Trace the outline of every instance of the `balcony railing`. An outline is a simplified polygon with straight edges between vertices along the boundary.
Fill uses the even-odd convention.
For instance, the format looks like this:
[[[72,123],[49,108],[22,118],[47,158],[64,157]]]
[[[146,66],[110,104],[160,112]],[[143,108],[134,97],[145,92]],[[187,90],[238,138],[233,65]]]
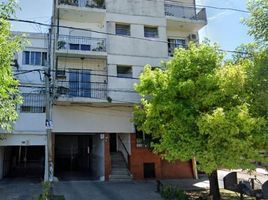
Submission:
[[[104,52],[106,52],[106,39],[102,38],[97,38],[87,37],[77,36],[63,35],[59,35],[58,38],[58,47],[57,45],[58,50],[66,49],[67,50],[89,51]]]
[[[81,70],[77,70],[73,69],[75,70],[59,70],[56,72],[57,86],[57,96],[68,97],[72,98],[73,97],[82,97],[86,98],[103,99],[107,99],[107,73],[103,71]]]
[[[83,7],[98,8],[105,9],[105,0],[59,0],[59,4],[62,5],[69,5],[79,7]]]
[[[45,94],[29,93],[25,93],[21,94],[23,98],[23,103],[20,107],[20,112],[23,113],[44,113],[45,111],[45,105],[46,107],[45,98]]]
[[[200,9],[198,10],[197,8],[193,7],[188,7],[174,4],[174,3],[165,2],[165,14],[166,16],[170,16],[178,18],[182,18],[186,19],[195,20],[207,21],[206,10],[205,8]]]
[[[182,39],[168,39],[168,52],[169,56],[173,57],[174,51],[177,48],[188,48],[188,45],[186,44],[186,40]]]

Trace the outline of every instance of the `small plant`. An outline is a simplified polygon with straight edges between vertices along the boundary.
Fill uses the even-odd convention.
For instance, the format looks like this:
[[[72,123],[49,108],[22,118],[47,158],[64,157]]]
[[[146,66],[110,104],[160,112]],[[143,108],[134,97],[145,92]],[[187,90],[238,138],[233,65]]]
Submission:
[[[105,0],[94,0],[95,4],[96,2],[97,7],[101,8],[105,6],[104,5]]]
[[[65,49],[66,47],[66,42],[61,40],[62,41],[58,41],[58,49]]]
[[[51,198],[51,183],[49,182],[43,182],[42,185],[43,192],[42,193],[39,197],[39,200],[50,200]]]
[[[180,189],[174,186],[170,185],[163,185],[161,188],[160,193],[161,197],[166,200],[188,200],[188,199],[185,193]]]

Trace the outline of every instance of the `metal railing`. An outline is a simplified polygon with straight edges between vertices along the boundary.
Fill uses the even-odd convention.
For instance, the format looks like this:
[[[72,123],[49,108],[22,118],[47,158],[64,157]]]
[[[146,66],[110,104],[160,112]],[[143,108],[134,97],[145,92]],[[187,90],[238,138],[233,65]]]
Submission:
[[[107,99],[107,73],[103,71],[83,70],[58,70],[56,73],[57,96],[68,97],[81,97],[88,98],[103,99]]]
[[[190,7],[178,5],[174,4],[176,3],[168,2],[169,1],[165,2],[165,14],[166,16],[170,16],[178,18],[183,18],[192,20],[196,20],[207,21],[206,8],[198,9],[194,7]]]
[[[105,9],[105,0],[59,0],[59,4],[68,5],[79,7],[83,7],[98,8]]]
[[[40,94],[28,93],[24,93],[22,94],[21,94],[23,98],[23,103],[20,107],[20,112],[25,113],[44,113],[45,111],[45,105],[46,107],[45,100],[45,94]]]
[[[174,54],[174,50],[177,48],[183,48],[187,49],[189,47],[185,44],[178,44],[170,42],[168,44],[168,55],[172,57]]]
[[[58,35],[57,49],[59,50],[64,49],[70,50],[89,51],[106,52],[106,39],[102,38],[97,38],[78,36],[62,35]]]
[[[122,152],[123,156],[125,153],[127,158],[125,158],[125,157],[124,155],[125,160],[126,164],[127,163],[129,169],[130,165],[130,154],[127,149],[121,137],[119,136],[118,135],[118,139],[124,150],[124,152]]]

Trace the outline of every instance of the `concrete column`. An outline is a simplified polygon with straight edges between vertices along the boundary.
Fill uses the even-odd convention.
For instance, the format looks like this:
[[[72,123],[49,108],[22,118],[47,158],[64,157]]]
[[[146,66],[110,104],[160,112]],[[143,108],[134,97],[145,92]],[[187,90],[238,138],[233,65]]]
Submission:
[[[105,180],[107,181],[109,180],[109,176],[111,172],[111,165],[110,150],[110,136],[109,134],[105,134],[104,143],[104,159],[105,163],[104,161],[105,169]]]
[[[4,165],[4,147],[2,147],[4,146],[0,147],[0,181],[3,177]]]

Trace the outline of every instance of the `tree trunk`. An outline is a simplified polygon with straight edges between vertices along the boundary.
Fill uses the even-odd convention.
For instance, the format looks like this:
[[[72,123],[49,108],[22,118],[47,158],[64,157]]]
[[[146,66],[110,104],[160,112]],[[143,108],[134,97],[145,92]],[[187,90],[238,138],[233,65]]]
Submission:
[[[212,195],[213,199],[214,200],[221,200],[221,197],[219,189],[218,179],[217,170],[214,171],[210,174],[208,175],[210,186],[210,195]]]

